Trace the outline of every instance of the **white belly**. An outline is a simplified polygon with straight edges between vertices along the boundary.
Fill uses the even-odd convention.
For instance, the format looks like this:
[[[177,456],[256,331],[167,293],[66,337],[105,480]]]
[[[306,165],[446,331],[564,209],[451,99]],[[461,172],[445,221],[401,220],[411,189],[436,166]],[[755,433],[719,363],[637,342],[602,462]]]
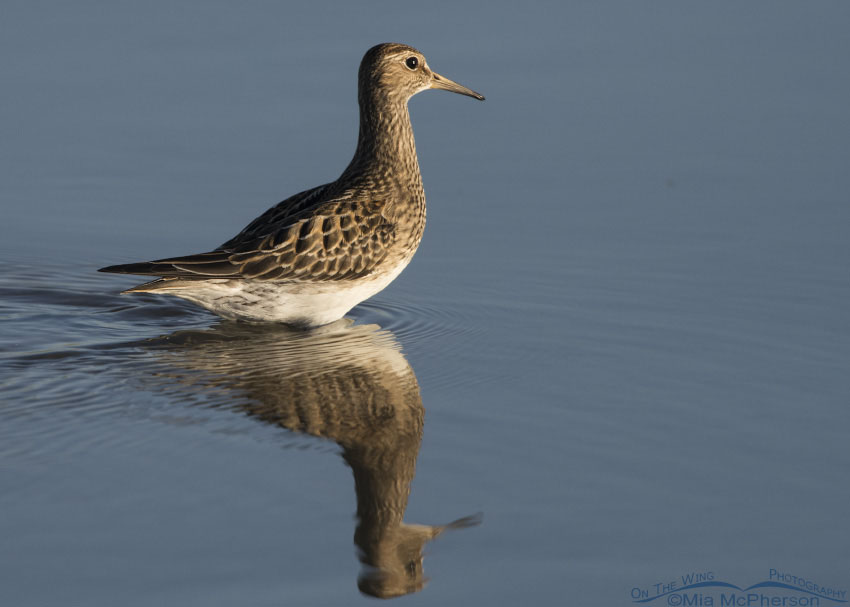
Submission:
[[[396,278],[408,263],[408,258],[389,271],[376,276],[350,281],[304,282],[284,282],[245,280],[203,280],[157,291],[186,299],[200,305],[225,318],[252,321],[280,322],[302,327],[320,326],[340,319],[356,305],[380,291]]]

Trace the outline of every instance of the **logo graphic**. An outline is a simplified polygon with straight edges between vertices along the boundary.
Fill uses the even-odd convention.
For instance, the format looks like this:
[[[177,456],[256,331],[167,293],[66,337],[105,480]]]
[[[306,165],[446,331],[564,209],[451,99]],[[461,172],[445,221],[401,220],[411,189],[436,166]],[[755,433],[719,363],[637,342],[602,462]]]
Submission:
[[[634,587],[629,594],[634,604],[664,604],[674,607],[817,607],[821,605],[838,605],[848,603],[847,590],[822,585],[808,578],[790,574],[771,567],[767,580],[747,586],[741,586],[718,579],[712,571],[684,574],[679,579],[651,584],[646,587]]]

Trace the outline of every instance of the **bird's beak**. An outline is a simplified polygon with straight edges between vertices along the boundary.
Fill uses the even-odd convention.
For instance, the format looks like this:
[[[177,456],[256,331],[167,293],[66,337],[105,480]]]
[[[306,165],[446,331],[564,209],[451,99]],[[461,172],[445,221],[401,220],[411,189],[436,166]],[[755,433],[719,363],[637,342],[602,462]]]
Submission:
[[[484,96],[447,78],[441,76],[435,72],[431,72],[431,83],[429,88],[436,89],[441,89],[453,92],[472,97],[479,100],[485,100]]]

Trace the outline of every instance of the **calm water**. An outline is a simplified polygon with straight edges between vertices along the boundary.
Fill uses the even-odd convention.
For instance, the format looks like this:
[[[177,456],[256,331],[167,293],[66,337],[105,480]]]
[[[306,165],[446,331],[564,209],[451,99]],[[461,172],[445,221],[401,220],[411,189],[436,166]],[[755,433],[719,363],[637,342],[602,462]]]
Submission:
[[[348,605],[406,592],[409,605],[627,605],[634,592],[699,571],[746,589],[777,569],[831,588],[850,590],[850,525],[847,520],[850,417],[850,83],[850,7],[845,3],[632,3],[559,5],[370,3],[367,8],[288,7],[283,4],[8,3],[0,21],[0,206],[0,605]],[[410,103],[430,212],[425,239],[414,262],[393,285],[334,325],[309,333],[228,323],[177,299],[117,295],[135,278],[96,274],[99,266],[209,250],[284,196],[336,177],[353,153],[356,133],[355,70],[366,47],[388,39],[419,46],[436,70],[487,95],[485,103],[441,92],[424,92]]]

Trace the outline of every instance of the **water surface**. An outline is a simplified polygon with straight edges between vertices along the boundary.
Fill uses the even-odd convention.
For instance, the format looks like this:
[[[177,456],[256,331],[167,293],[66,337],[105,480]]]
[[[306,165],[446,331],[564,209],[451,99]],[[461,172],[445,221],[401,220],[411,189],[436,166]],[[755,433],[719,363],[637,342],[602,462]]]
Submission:
[[[846,522],[850,377],[850,243],[847,239],[850,141],[847,8],[843,3],[653,4],[407,6],[381,2],[368,9],[293,8],[276,4],[90,4],[10,3],[0,25],[4,92],[0,105],[0,259],[0,605],[345,605],[402,593],[414,604],[628,604],[633,590],[697,571],[746,587],[776,568],[837,588],[850,588],[850,528]],[[176,298],[117,295],[135,279],[95,273],[103,265],[208,250],[288,194],[335,178],[352,155],[356,133],[355,76],[364,49],[386,39],[419,46],[436,70],[487,95],[485,102],[426,91],[410,104],[430,213],[425,239],[414,261],[392,286],[331,327],[308,333],[228,323]]]

